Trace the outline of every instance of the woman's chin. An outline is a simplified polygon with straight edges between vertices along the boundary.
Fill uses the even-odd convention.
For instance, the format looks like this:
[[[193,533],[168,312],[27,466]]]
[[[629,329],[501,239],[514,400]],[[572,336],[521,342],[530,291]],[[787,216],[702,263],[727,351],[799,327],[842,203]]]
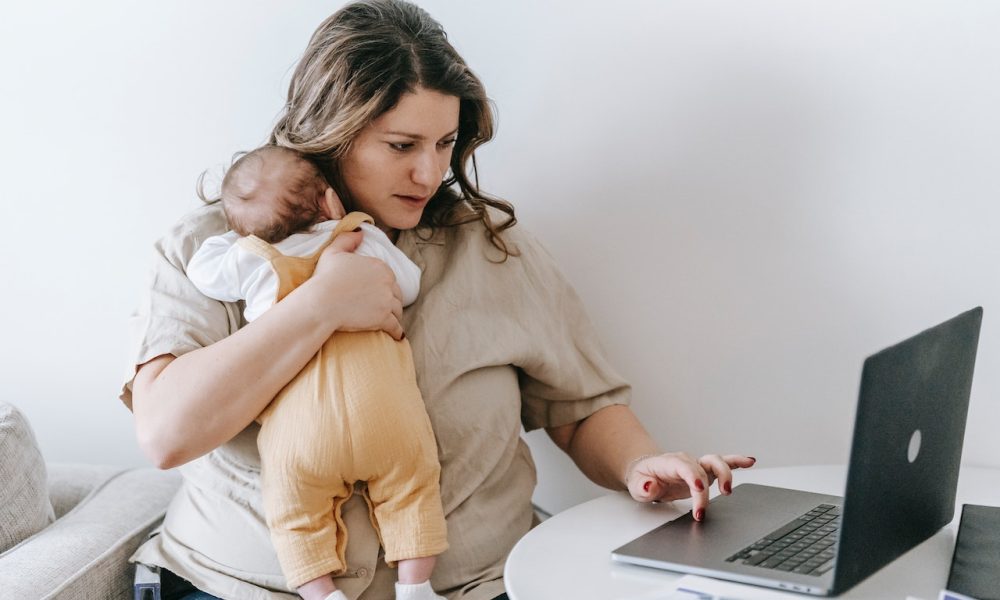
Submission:
[[[400,231],[412,229],[416,228],[419,224],[422,216],[422,211],[416,215],[394,216],[394,218],[386,219],[383,223],[390,229]]]

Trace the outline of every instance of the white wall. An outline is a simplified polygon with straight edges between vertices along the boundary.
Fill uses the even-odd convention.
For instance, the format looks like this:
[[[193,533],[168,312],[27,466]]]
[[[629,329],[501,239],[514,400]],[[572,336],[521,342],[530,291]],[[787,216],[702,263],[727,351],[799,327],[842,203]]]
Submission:
[[[499,134],[480,154],[483,187],[516,203],[521,221],[545,241],[583,297],[611,356],[635,386],[635,410],[668,448],[753,453],[763,466],[846,461],[861,360],[868,354],[979,303],[986,313],[965,449],[967,463],[1000,466],[997,360],[1000,356],[1000,238],[994,233],[1000,221],[1000,5],[991,1],[781,0],[565,2],[427,0],[421,3],[446,26],[454,43],[484,80],[499,110]],[[141,464],[128,413],[115,399],[126,361],[126,317],[138,300],[150,244],[175,218],[198,205],[192,191],[197,174],[262,141],[281,104],[288,75],[313,28],[335,7],[330,2],[74,2],[62,0],[6,6],[0,14],[0,127],[8,140],[0,151],[4,177],[3,293],[0,395],[26,410],[49,459]],[[595,493],[539,433],[529,434],[543,478],[536,498],[554,511]],[[32,244],[40,230],[51,240],[46,249]]]

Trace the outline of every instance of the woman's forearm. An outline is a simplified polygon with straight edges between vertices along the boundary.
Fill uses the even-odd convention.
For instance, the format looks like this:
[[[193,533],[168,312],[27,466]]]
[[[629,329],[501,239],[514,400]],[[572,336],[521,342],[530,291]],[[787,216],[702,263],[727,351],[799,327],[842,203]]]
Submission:
[[[585,475],[593,482],[609,489],[620,490],[625,489],[624,475],[629,463],[638,457],[662,452],[628,406],[620,405],[604,407],[580,422],[549,429],[548,433],[555,443],[569,455]]]
[[[256,320],[225,339],[175,358],[171,355],[162,355],[140,366],[133,384],[132,406],[140,448],[161,468],[170,468],[199,457],[231,439],[253,421],[283,387],[301,370],[334,331],[382,330],[398,340],[403,336],[400,320],[402,312],[401,293],[390,268],[378,259],[352,254],[363,238],[360,232],[349,232],[340,235],[324,251],[311,277]]]
[[[133,409],[139,443],[146,455],[160,468],[170,468],[197,458],[232,438],[254,420],[273,398],[302,368],[339,325],[332,317],[333,311],[317,306],[316,290],[309,290],[308,282],[252,323],[221,341],[175,358],[171,355],[158,357],[140,367],[133,386]]]

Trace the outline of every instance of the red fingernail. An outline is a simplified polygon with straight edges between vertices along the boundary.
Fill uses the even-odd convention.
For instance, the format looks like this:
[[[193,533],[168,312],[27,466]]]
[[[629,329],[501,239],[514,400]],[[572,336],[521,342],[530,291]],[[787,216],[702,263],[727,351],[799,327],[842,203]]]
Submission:
[[[401,341],[406,339],[406,335],[405,332],[401,334],[400,342]]]
[[[648,493],[651,486],[651,481],[646,481],[643,485],[643,491]]]
[[[752,456],[750,456],[746,457],[755,462],[756,462],[757,459],[756,458]]]
[[[695,514],[695,520],[698,521],[702,521],[704,517],[704,510],[702,509],[698,509]]]
[[[732,487],[731,482],[726,481],[723,485],[724,491],[727,493],[731,493],[732,489]]]
[[[698,491],[704,491],[704,486],[703,482],[699,479],[696,479],[695,486]]]

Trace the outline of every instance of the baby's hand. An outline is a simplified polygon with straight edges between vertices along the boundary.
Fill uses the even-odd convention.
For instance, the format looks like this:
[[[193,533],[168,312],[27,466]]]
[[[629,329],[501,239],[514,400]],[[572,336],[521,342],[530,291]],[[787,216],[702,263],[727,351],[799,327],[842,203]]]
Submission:
[[[345,216],[346,212],[340,199],[336,192],[330,187],[328,187],[325,192],[324,207],[326,211],[326,217],[330,220],[337,220]]]

